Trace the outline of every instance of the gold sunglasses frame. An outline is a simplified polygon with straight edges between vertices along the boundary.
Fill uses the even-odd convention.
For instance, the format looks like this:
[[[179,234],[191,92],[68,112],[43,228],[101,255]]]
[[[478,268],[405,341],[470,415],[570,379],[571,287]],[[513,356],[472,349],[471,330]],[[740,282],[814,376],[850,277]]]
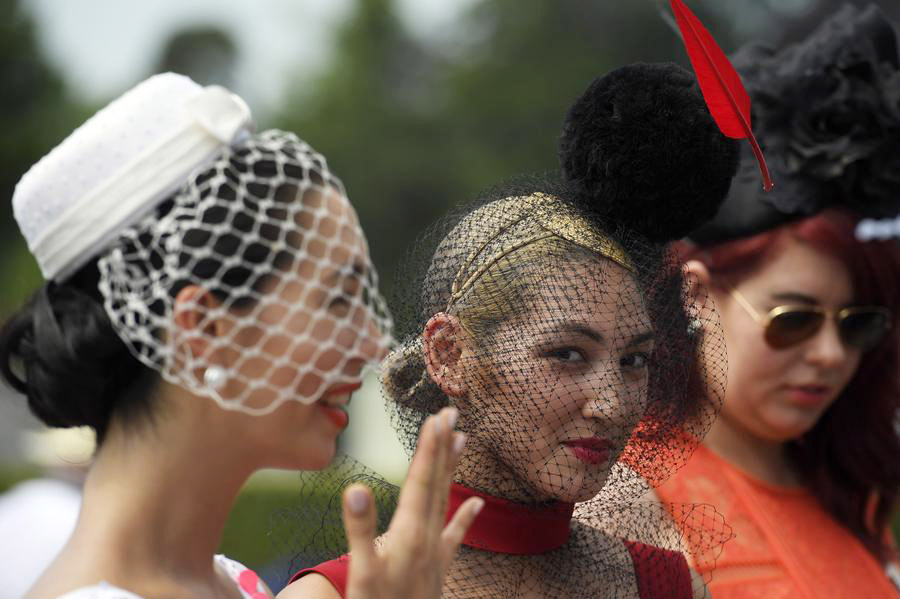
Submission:
[[[734,287],[729,287],[730,293],[740,306],[758,323],[766,330],[774,319],[782,314],[794,311],[812,312],[824,315],[823,325],[826,320],[833,319],[838,326],[839,337],[844,344],[850,346],[840,334],[840,323],[850,316],[863,312],[875,312],[884,315],[886,324],[885,332],[889,331],[893,325],[891,312],[886,308],[879,306],[855,306],[845,307],[835,311],[818,306],[798,305],[785,305],[777,306],[763,315]],[[782,349],[801,343],[807,339],[802,339],[794,343],[782,346],[771,346],[778,349]],[[811,336],[815,336],[821,329],[821,325]]]

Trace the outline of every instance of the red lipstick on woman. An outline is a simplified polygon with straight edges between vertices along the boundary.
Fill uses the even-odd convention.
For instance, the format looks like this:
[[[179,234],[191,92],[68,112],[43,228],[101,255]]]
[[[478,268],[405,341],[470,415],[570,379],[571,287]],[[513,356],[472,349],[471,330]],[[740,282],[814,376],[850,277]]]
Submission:
[[[345,404],[337,405],[333,405],[326,402],[324,398],[316,404],[320,411],[339,429],[346,428],[349,422],[349,416],[344,409]],[[338,395],[348,395],[357,390],[361,387],[361,382],[356,382],[331,388],[326,392],[324,397],[328,397]]]
[[[824,385],[811,384],[809,385],[800,385],[789,387],[789,400],[796,405],[803,407],[818,407],[827,402],[831,395],[831,389]]]
[[[575,457],[583,462],[592,465],[596,465],[608,461],[612,448],[612,444],[608,441],[595,437],[590,437],[563,442],[563,444],[568,447]]]

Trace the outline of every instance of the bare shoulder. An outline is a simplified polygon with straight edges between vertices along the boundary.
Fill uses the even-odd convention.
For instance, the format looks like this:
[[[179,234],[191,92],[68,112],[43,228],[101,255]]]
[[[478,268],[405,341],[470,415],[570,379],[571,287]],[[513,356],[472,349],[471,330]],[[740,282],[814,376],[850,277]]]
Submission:
[[[341,599],[341,596],[327,578],[317,573],[311,573],[290,584],[277,595],[276,599]]]

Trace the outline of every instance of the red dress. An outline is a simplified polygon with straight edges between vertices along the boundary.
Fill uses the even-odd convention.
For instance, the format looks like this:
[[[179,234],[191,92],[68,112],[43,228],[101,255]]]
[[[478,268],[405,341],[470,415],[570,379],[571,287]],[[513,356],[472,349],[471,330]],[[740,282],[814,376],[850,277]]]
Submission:
[[[463,540],[463,545],[488,551],[521,555],[538,554],[558,548],[567,543],[573,505],[560,503],[538,509],[528,507],[483,494],[454,483],[448,507],[448,521],[466,498],[473,496],[483,497],[486,503]],[[683,554],[636,542],[624,541],[632,560],[640,599],[692,599],[693,593],[691,574]],[[346,554],[337,558],[297,572],[292,578],[290,583],[310,573],[321,574],[332,584],[341,596],[345,597],[350,557]]]

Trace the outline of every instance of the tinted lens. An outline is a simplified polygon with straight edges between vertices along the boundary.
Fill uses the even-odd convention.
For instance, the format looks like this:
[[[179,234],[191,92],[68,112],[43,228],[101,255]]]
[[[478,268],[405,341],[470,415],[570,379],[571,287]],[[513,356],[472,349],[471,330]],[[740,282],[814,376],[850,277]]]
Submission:
[[[765,338],[768,344],[775,348],[782,348],[797,344],[813,336],[820,328],[824,321],[825,315],[817,311],[798,308],[782,312],[771,319],[765,331]]]
[[[839,328],[842,339],[848,345],[865,350],[875,346],[883,337],[890,327],[890,320],[888,314],[877,310],[855,310],[843,312],[839,318]]]

